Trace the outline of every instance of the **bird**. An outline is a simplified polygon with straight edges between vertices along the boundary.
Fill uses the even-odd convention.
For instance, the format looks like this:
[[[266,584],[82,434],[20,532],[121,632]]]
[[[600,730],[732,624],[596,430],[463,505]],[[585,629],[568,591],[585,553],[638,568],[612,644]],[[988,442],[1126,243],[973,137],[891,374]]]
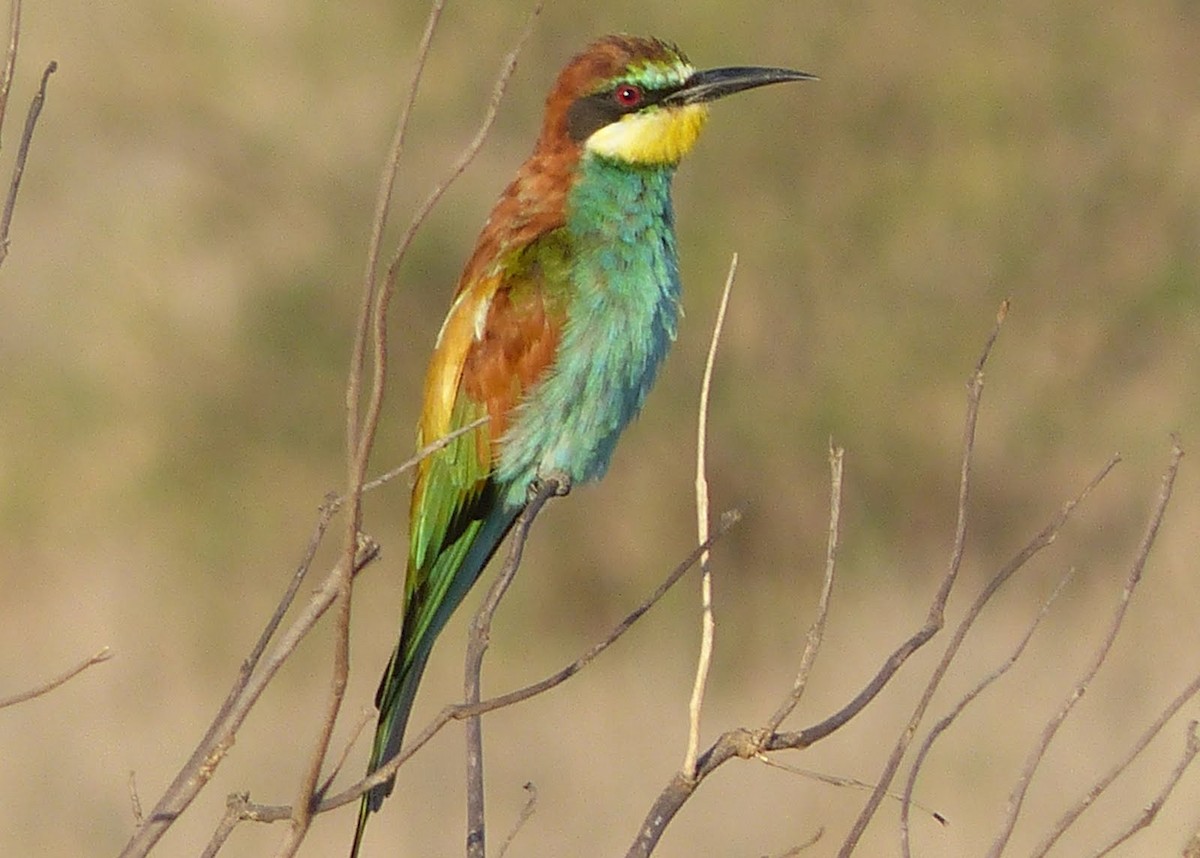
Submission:
[[[497,201],[462,272],[427,368],[417,434],[418,449],[474,422],[485,421],[419,463],[411,494],[409,543],[401,633],[374,699],[379,713],[367,774],[373,773],[398,755],[415,696],[434,642],[518,518],[538,481],[552,476],[566,488],[602,477],[624,428],[638,414],[678,328],[681,290],[671,188],[677,165],[695,144],[715,99],[768,84],[815,79],[812,74],[783,68],[739,66],[697,70],[678,47],[664,40],[620,34],[598,38],[565,65],[547,97],[541,130],[532,152]],[[368,818],[392,791],[394,776],[363,794],[350,858],[358,855]]]

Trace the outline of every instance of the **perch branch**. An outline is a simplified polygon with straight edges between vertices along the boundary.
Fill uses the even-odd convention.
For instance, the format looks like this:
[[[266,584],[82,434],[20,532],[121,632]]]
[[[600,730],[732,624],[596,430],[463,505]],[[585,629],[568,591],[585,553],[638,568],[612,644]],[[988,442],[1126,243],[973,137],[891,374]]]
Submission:
[[[539,481],[532,491],[529,501],[516,522],[511,548],[503,566],[470,623],[465,661],[464,700],[467,705],[479,704],[482,666],[490,641],[491,626],[495,612],[515,577],[521,561],[531,525],[547,501],[553,497],[566,495],[570,489],[570,481],[564,477],[548,477]],[[468,858],[482,858],[486,855],[482,735],[480,714],[466,717],[467,830],[466,851]]]

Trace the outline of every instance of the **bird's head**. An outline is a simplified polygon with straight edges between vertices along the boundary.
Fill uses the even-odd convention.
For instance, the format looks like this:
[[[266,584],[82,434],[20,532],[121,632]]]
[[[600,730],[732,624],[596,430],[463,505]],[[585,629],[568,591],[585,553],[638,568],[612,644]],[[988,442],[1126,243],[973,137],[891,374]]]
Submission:
[[[538,147],[543,153],[588,152],[607,159],[643,166],[675,165],[691,150],[706,119],[709,102],[734,93],[772,83],[814,79],[814,75],[787,69],[755,67],[734,67],[697,71],[678,47],[660,40],[613,34],[596,41],[571,60],[559,76],[547,100],[545,121]]]

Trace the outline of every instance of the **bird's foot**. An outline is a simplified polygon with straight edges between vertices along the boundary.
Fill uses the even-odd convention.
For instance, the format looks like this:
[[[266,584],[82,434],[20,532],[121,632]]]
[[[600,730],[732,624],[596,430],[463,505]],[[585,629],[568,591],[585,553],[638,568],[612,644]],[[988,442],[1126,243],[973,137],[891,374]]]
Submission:
[[[571,478],[565,471],[551,471],[544,474],[539,474],[530,485],[528,495],[530,499],[548,492],[550,496],[561,497],[568,495],[572,484]]]

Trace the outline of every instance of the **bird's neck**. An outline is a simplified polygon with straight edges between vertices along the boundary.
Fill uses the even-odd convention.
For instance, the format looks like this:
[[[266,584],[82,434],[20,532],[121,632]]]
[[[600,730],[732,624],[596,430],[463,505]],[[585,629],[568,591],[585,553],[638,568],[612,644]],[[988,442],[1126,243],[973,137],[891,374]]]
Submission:
[[[628,245],[642,229],[673,231],[673,214],[671,202],[671,183],[675,170],[675,164],[644,166],[633,165],[585,153],[576,168],[575,177],[567,202],[567,228],[575,239],[598,238],[608,244]]]
[[[636,167],[585,153],[580,162],[566,205],[566,227],[572,252],[572,313],[578,324],[590,316],[593,324],[608,325],[625,336],[638,335],[647,326],[658,329],[668,339],[673,337],[679,297],[679,281],[671,190],[674,166]]]
[[[674,304],[678,299],[678,281],[671,186],[675,165],[635,166],[584,153],[566,202],[566,226],[574,253],[575,287],[586,292],[593,286],[603,291],[607,300]]]

